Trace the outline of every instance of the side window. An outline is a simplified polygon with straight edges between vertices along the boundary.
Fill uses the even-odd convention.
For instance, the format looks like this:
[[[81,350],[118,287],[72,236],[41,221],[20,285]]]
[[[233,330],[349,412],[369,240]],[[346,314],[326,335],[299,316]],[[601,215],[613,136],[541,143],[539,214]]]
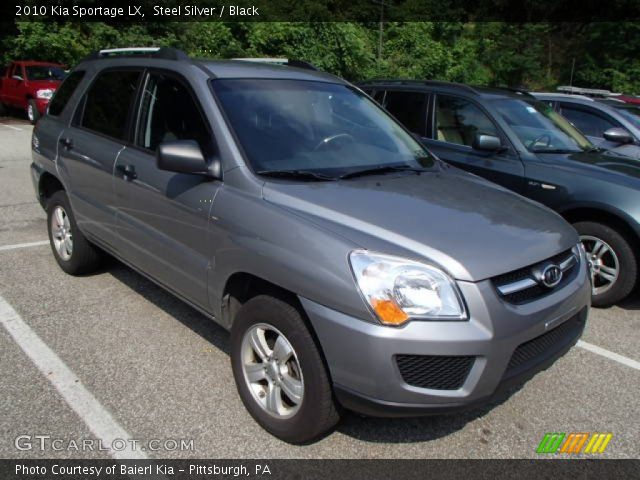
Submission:
[[[85,72],[83,71],[74,71],[66,78],[56,91],[48,107],[48,114],[58,116],[63,110],[84,76]]]
[[[560,113],[586,135],[596,137],[602,137],[604,132],[608,129],[617,126],[603,116],[595,112],[589,112],[583,109],[577,108],[567,104],[561,104],[561,111]]]
[[[121,140],[125,139],[128,115],[135,97],[140,72],[127,70],[119,71],[111,70],[100,73],[89,89],[85,97],[84,108],[80,122],[81,126],[99,133]]]
[[[405,91],[391,91],[387,90],[385,100],[385,108],[400,122],[409,130],[420,135],[424,135],[426,124],[425,119],[426,115],[425,110],[426,97],[425,93]]]
[[[172,77],[159,74],[151,74],[148,78],[142,96],[136,131],[136,144],[144,148],[155,151],[160,143],[167,141],[180,140],[196,140],[205,151],[211,142],[211,135],[194,99],[187,88],[179,81]]]
[[[463,98],[445,95],[436,95],[435,113],[434,117],[437,140],[461,145],[472,146],[477,135],[482,134],[496,136],[500,136],[494,124],[484,112],[475,104]]]

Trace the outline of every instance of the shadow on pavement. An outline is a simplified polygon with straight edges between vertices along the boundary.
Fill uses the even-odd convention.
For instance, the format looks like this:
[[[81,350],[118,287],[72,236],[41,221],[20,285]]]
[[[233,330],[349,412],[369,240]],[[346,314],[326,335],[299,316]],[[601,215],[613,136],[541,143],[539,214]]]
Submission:
[[[229,351],[229,333],[213,321],[179,299],[128,267],[115,260],[109,259],[103,270],[158,307],[209,342],[214,346],[228,355]]]
[[[631,293],[624,301],[620,302],[617,306],[625,310],[629,310],[633,311],[640,310],[640,288],[636,288],[636,290]]]

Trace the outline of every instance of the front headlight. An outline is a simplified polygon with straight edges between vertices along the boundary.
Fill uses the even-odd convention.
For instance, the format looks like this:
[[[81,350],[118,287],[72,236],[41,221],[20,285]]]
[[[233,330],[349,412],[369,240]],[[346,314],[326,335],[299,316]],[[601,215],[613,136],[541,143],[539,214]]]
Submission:
[[[382,323],[389,325],[400,325],[411,319],[446,321],[451,320],[465,320],[467,316],[459,291],[455,283],[445,272],[433,266],[404,258],[369,252],[365,250],[357,250],[350,253],[349,259],[356,283],[365,300]]]
[[[40,99],[51,99],[53,95],[54,91],[53,89],[42,89],[36,91],[36,97]]]

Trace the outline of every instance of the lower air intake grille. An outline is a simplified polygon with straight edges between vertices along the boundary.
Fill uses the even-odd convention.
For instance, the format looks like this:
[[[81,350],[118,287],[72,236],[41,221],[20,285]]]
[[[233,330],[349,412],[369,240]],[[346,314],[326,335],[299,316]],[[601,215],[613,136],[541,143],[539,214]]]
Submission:
[[[408,384],[416,387],[440,390],[455,390],[461,388],[465,381],[471,369],[474,360],[474,356],[434,356],[412,355],[396,355],[396,361],[403,380]]]
[[[578,337],[584,328],[584,321],[579,314],[571,318],[552,330],[518,346],[514,352],[511,358],[506,371],[505,378],[515,374],[519,371],[533,366],[564,347]]]

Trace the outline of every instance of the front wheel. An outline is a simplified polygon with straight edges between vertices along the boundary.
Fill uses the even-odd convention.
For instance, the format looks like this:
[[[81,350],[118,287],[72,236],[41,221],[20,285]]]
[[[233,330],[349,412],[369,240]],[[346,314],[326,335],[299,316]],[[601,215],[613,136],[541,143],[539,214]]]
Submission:
[[[297,444],[310,442],[328,432],[339,420],[330,382],[321,354],[299,311],[290,304],[270,296],[262,295],[249,300],[238,312],[231,331],[231,357],[233,373],[239,394],[245,406],[254,419],[268,432],[285,441]]]
[[[587,259],[591,264],[592,286],[592,305],[601,307],[610,306],[622,300],[630,294],[636,284],[638,265],[636,256],[628,240],[617,231],[606,225],[600,223],[585,221],[574,224],[587,255]]]
[[[32,99],[28,101],[27,108],[27,116],[31,124],[35,124],[40,117],[40,113],[37,107],[36,101]]]

